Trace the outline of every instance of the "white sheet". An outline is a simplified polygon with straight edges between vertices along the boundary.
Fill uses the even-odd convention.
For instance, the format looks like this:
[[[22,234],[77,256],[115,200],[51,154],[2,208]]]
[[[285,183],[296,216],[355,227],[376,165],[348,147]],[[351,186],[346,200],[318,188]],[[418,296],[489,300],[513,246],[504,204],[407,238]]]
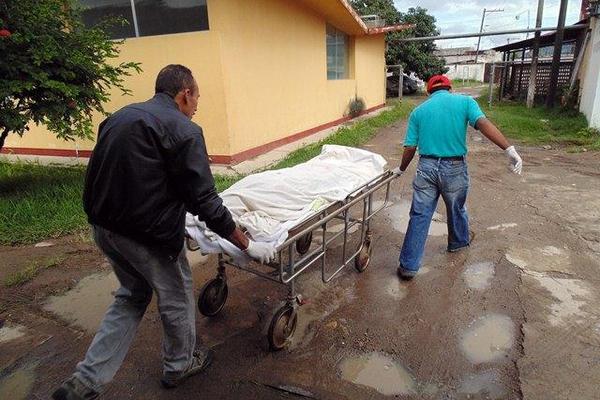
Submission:
[[[345,199],[353,191],[384,172],[387,163],[382,156],[362,149],[333,145],[324,145],[320,155],[304,163],[289,168],[267,171],[247,176],[220,194],[224,203],[230,211],[236,223],[245,228],[254,240],[270,242],[277,246],[283,243],[288,237],[288,230],[316,212],[326,207],[333,202]],[[212,253],[225,252],[233,257],[238,264],[250,261],[245,254],[228,241],[219,237],[208,229],[205,224],[188,213],[186,220],[186,231],[199,245],[203,253]]]

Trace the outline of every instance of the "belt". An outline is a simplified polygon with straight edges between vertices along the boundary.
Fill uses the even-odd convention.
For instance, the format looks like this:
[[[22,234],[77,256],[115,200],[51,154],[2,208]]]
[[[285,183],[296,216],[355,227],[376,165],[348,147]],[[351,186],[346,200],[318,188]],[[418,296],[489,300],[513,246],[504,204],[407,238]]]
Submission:
[[[458,161],[463,161],[465,158],[465,156],[456,156],[444,157],[440,157],[432,155],[420,155],[421,158],[434,159],[439,160]]]

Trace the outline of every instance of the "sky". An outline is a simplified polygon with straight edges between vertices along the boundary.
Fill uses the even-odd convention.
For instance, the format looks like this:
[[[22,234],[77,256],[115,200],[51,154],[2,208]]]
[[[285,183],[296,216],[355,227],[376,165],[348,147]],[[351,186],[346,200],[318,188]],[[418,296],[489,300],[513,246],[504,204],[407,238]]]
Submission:
[[[434,16],[442,35],[479,32],[483,9],[504,9],[502,12],[487,13],[485,18],[484,31],[493,31],[523,29],[528,27],[528,9],[530,14],[529,21],[530,27],[535,28],[538,0],[448,0],[444,2],[437,0],[393,0],[398,11],[406,12],[408,8],[420,6],[427,9],[429,14]],[[480,48],[487,49],[507,43],[525,39],[525,33],[509,35],[482,37]],[[556,26],[558,19],[560,0],[545,0],[542,27]],[[477,37],[472,38],[435,41],[438,48],[462,47],[471,46],[475,48],[477,44]],[[581,4],[581,0],[569,0],[566,21],[567,26],[578,21]]]

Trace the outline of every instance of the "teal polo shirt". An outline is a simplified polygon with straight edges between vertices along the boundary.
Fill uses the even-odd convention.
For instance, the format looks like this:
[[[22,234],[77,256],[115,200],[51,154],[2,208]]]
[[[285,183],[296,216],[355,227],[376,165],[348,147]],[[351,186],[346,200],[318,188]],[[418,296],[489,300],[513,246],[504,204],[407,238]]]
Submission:
[[[471,96],[450,93],[446,90],[438,90],[432,94],[430,98],[416,108],[409,116],[407,132],[405,137],[404,146],[418,148],[419,154],[441,157],[463,156],[467,154],[466,135],[468,124],[474,127],[478,119],[485,117],[477,102]]]

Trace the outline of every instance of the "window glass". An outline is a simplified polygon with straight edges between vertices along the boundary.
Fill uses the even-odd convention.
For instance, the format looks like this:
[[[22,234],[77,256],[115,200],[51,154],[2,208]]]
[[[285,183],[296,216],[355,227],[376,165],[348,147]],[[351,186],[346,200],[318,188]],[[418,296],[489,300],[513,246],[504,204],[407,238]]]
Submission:
[[[135,8],[140,36],[146,36],[174,33],[209,30],[206,0],[135,0]]]
[[[104,20],[111,17],[119,17],[124,19],[128,22],[124,25],[118,24],[113,24],[107,29],[107,33],[114,39],[131,37],[135,37],[135,32],[132,9],[130,0],[80,0],[80,4],[82,8],[82,18],[85,25],[89,27],[93,27]]]
[[[348,36],[344,33],[338,30],[331,25],[327,25],[326,31],[327,77],[329,79],[347,79],[348,75]]]
[[[110,17],[120,17],[129,22],[124,25],[114,24],[107,29],[111,38],[116,39],[132,37],[136,37],[136,24],[138,36],[147,36],[205,30],[209,30],[207,0],[137,0],[133,1],[129,0],[78,0],[82,8],[82,18],[85,25],[91,27]]]

